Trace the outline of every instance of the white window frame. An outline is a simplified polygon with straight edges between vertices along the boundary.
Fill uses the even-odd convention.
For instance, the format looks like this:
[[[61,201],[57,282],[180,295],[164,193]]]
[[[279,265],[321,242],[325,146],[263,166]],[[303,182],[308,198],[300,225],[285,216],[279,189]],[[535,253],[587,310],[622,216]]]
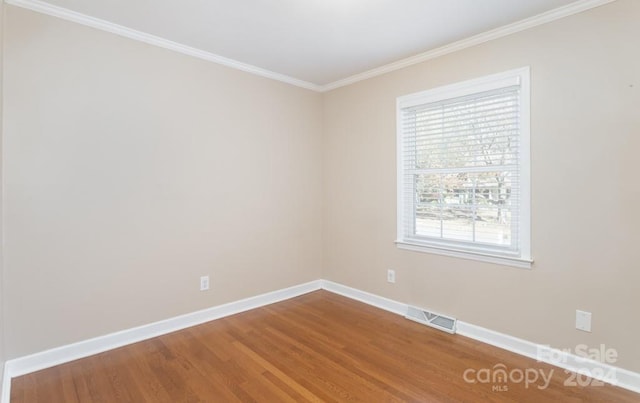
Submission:
[[[444,255],[523,268],[531,268],[532,262],[530,244],[530,211],[531,207],[530,184],[530,67],[521,68],[411,94],[397,98],[397,220],[397,233],[396,246],[401,249]],[[474,94],[520,84],[520,138],[519,153],[520,187],[518,237],[518,251],[513,254],[505,254],[480,245],[469,246],[453,241],[440,240],[436,241],[409,239],[405,237],[406,214],[405,186],[402,120],[402,109]]]

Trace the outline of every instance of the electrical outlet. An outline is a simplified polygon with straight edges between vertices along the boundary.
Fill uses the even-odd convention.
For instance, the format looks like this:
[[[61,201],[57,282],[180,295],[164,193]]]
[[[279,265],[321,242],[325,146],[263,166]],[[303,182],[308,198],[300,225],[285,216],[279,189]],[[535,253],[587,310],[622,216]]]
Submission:
[[[209,289],[209,276],[204,276],[200,277],[200,291],[204,291]]]
[[[578,310],[576,310],[576,329],[588,332],[591,332],[591,322],[592,316],[591,312],[587,312]]]
[[[396,279],[396,275],[395,270],[389,269],[387,272],[387,281],[390,283],[395,283]]]

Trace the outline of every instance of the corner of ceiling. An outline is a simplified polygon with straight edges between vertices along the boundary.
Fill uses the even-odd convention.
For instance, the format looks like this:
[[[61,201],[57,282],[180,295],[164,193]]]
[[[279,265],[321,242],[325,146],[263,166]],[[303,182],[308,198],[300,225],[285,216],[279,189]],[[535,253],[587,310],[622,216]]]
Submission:
[[[618,0],[579,0],[572,3],[514,23],[510,24],[419,54],[323,85],[319,85],[228,58],[219,55],[120,25],[104,20],[99,19],[39,0],[3,0],[8,4],[59,18],[149,44],[167,49],[263,77],[322,93],[359,82],[448,54],[544,24],[613,2]]]

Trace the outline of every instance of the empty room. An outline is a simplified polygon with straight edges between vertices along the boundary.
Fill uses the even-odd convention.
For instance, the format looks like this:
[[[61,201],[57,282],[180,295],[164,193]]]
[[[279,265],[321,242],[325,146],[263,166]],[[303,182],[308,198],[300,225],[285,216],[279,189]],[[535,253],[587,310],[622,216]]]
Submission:
[[[633,255],[640,242],[640,188],[635,153],[640,150],[640,0],[238,0],[110,0],[0,0],[0,135],[2,140],[0,246],[0,402],[640,402],[640,266]]]

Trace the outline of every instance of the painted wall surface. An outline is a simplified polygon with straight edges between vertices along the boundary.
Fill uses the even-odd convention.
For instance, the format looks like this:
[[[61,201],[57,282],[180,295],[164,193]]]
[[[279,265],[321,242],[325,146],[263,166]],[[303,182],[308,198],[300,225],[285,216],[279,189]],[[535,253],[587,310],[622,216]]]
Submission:
[[[321,278],[322,257],[321,164],[322,95],[12,6],[7,6],[5,61],[5,123],[4,154],[6,201],[5,243],[6,341],[8,359]],[[199,292],[199,276],[211,275],[211,291]]]
[[[5,9],[3,175],[5,196],[3,306],[5,357],[13,358],[323,277],[379,295],[455,316],[464,321],[540,343],[571,349],[582,343],[617,349],[621,367],[640,372],[640,351],[636,343],[640,324],[635,320],[640,276],[634,250],[640,239],[637,229],[640,197],[634,160],[640,145],[640,51],[634,39],[640,37],[640,1],[620,0],[602,7],[323,94],[308,91],[11,6]],[[532,249],[535,262],[532,271],[402,250],[394,246],[396,228],[395,101],[398,96],[528,65],[532,71]],[[574,330],[575,309],[593,312],[593,333]],[[211,275],[211,291],[198,292],[199,276]],[[386,283],[386,269],[397,270],[397,284]]]
[[[640,372],[638,305],[640,277],[637,255],[640,194],[637,153],[640,148],[640,56],[640,1],[620,0],[595,9],[327,93],[324,99],[324,166],[325,278],[373,293],[440,312],[480,326],[553,347],[574,349],[583,343],[596,348],[601,344],[619,351],[617,366]],[[532,271],[397,249],[394,243],[396,235],[396,134],[395,103],[398,96],[525,66],[531,66],[532,251],[535,262]],[[575,309],[593,312],[593,333],[575,330]],[[396,284],[386,283],[386,269],[396,269]]]
[[[2,120],[3,118],[2,104],[3,90],[3,56],[4,50],[3,46],[4,30],[4,2],[0,2],[0,228],[2,228],[3,214],[3,182],[2,167],[3,155],[2,150],[3,128]],[[4,304],[5,294],[3,286],[4,267],[3,250],[3,231],[0,231],[0,379],[3,379],[5,358],[4,341]],[[0,396],[2,396],[3,390],[3,383],[0,381]]]

